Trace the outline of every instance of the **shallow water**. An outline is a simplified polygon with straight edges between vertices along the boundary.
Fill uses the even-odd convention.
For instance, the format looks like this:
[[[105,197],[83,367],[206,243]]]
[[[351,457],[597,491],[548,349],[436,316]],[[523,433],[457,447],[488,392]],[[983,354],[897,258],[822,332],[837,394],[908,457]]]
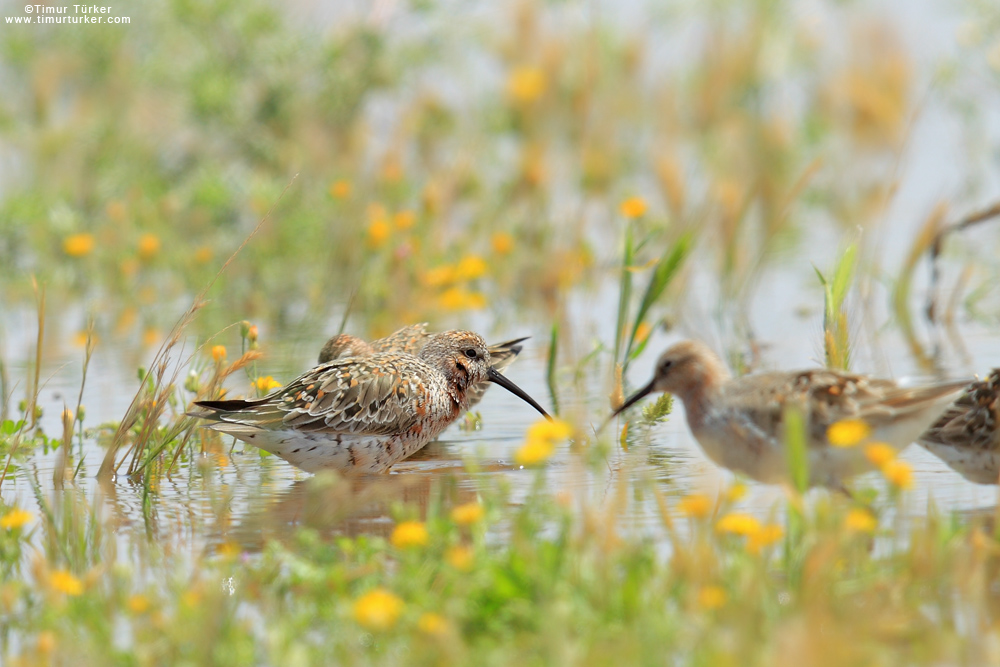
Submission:
[[[180,464],[170,477],[161,480],[151,511],[144,511],[144,487],[121,476],[102,491],[93,478],[105,452],[91,436],[74,453],[84,459],[80,475],[72,484],[89,498],[99,493],[102,505],[122,530],[144,530],[182,551],[206,549],[233,539],[252,552],[269,537],[287,535],[296,526],[309,525],[334,534],[389,533],[393,503],[402,502],[426,509],[433,495],[447,492],[453,500],[467,499],[500,480],[510,486],[514,503],[531,488],[535,473],[518,469],[512,459],[536,413],[513,397],[493,388],[480,406],[483,430],[466,432],[453,425],[438,442],[380,479],[346,482],[317,480],[274,457],[265,457],[242,443]],[[832,267],[841,234],[810,219],[795,252],[781,257],[763,274],[744,309],[762,352],[759,368],[794,369],[816,365],[820,356],[822,295],[812,267]],[[546,473],[550,489],[600,500],[619,482],[650,478],[668,495],[724,488],[733,478],[706,459],[688,432],[680,406],[667,421],[634,440],[628,453],[616,449],[605,469],[588,468],[579,455],[563,447],[550,463]],[[961,128],[931,100],[916,124],[902,164],[899,189],[879,230],[882,271],[894,276],[916,230],[934,203],[963,186]],[[677,318],[680,330],[654,333],[648,349],[628,370],[631,387],[645,381],[658,352],[671,342],[689,335],[704,338],[718,348],[733,345],[731,314],[722,315],[709,255],[702,251]],[[888,313],[888,290],[877,281],[867,298],[856,297],[853,310],[859,322],[854,370],[896,377],[926,377]],[[147,364],[156,350],[117,344],[97,347],[83,395],[88,426],[121,419],[137,387],[136,366]],[[908,495],[907,511],[919,516],[932,505],[944,511],[968,511],[997,503],[997,489],[968,483],[927,452],[911,446],[903,457],[915,466],[915,490]],[[68,342],[83,316],[71,307],[51,331],[45,351],[42,427],[51,435],[60,432],[59,415],[64,405],[74,405],[80,384],[82,351]],[[609,252],[597,262],[596,292],[578,291],[568,303],[577,348],[566,356],[582,358],[596,340],[613,341],[617,239],[597,239]],[[1000,366],[1000,329],[995,321],[967,321],[957,323],[958,339],[919,323],[918,332],[930,349],[932,339],[941,341],[939,371],[956,378]],[[534,336],[508,375],[546,407],[551,403],[545,380],[545,350],[550,321],[493,329],[490,320],[479,316],[461,324],[495,340],[524,335]],[[956,20],[941,20],[940,6],[900,3],[897,14],[919,61],[932,62],[952,49]],[[262,331],[266,357],[260,364],[261,373],[286,381],[308,368],[335,322],[326,331],[300,332],[284,341],[278,332]],[[608,412],[609,360],[607,354],[587,375],[579,396],[569,381],[559,387],[561,409],[599,424]],[[31,308],[13,308],[4,313],[2,357],[11,362],[9,377],[23,385],[28,369],[17,362],[34,357],[35,313]],[[37,476],[44,491],[50,491],[55,455],[38,453],[3,483],[5,502],[35,508],[29,476]],[[657,506],[650,498],[631,496],[621,519],[630,529],[642,532],[660,524]],[[752,483],[740,507],[766,516],[781,490]],[[917,273],[913,294],[914,312],[921,308],[927,285],[926,266]],[[993,227],[970,233],[986,247],[996,248],[998,233]],[[946,284],[951,284],[961,267],[944,261]],[[986,131],[1000,132],[1000,114],[987,115]],[[861,479],[859,485],[882,485],[873,473]]]

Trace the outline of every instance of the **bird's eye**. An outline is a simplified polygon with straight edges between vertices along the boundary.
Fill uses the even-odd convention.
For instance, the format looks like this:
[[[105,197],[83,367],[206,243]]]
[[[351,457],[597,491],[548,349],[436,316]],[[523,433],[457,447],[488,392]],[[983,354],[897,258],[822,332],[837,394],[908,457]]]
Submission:
[[[660,368],[661,372],[667,372],[672,365],[672,360],[669,360],[669,359],[662,362]]]
[[[471,348],[464,350],[464,354],[469,358],[475,359],[478,355],[476,350]]]

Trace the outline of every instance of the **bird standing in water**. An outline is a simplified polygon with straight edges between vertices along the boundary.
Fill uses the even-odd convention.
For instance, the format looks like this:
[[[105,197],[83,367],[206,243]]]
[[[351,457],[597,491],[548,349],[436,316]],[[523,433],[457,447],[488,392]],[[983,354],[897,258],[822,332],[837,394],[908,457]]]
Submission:
[[[337,359],[352,356],[369,356],[377,353],[388,352],[404,353],[417,355],[435,334],[427,332],[427,323],[420,323],[404,327],[383,338],[368,342],[349,334],[341,334],[331,337],[322,348],[318,360],[320,365]],[[527,337],[524,337],[488,346],[492,368],[502,374],[513,362],[522,349],[521,344]],[[470,408],[478,404],[489,387],[489,381],[475,385],[470,391]]]
[[[995,369],[985,380],[976,381],[967,386],[964,394],[948,408],[934,424],[916,441],[970,481],[981,484],[997,484],[1000,479],[1000,369]]]
[[[431,336],[417,355],[395,352],[380,352],[364,357],[347,357],[318,366],[263,398],[195,402],[206,411],[194,415],[211,421],[207,426],[274,454],[309,473],[328,468],[356,474],[384,473],[395,463],[413,454],[468,410],[474,387],[489,382],[502,386],[548,417],[547,413],[531,397],[493,368],[490,353],[481,336],[470,331],[449,331]]]
[[[670,347],[658,360],[653,379],[613,413],[615,417],[652,392],[671,392],[684,403],[688,425],[707,456],[719,465],[769,484],[789,480],[784,427],[786,409],[797,408],[807,425],[806,439],[810,477],[809,484],[842,489],[842,480],[873,468],[859,447],[836,447],[829,442],[826,431],[834,423],[848,419],[864,421],[871,429],[871,438],[900,449],[917,439],[966,385],[967,381],[942,383],[910,388],[900,387],[893,381],[824,369],[756,374],[734,379],[719,357],[703,343],[688,340]]]

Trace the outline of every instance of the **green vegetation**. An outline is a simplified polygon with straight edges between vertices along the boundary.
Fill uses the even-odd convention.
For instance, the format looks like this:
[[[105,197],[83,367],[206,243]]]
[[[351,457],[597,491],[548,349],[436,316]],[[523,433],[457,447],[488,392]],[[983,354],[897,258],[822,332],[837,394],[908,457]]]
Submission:
[[[576,2],[441,5],[423,0],[334,10],[256,0],[168,0],[131,7],[132,24],[89,31],[55,25],[5,31],[0,43],[0,181],[0,295],[5,313],[0,362],[0,663],[7,664],[849,664],[986,664],[997,659],[1000,561],[996,511],[951,515],[917,502],[913,467],[887,447],[844,432],[880,471],[846,494],[810,491],[803,418],[787,414],[791,485],[760,501],[757,486],[680,477],[671,396],[647,402],[640,422],[594,431],[673,328],[716,334],[733,357],[757,364],[754,319],[822,312],[822,340],[808,328],[829,367],[848,368],[861,338],[856,311],[882,336],[899,335],[917,366],[941,371],[942,360],[915,319],[925,257],[962,268],[959,280],[945,272],[948,320],[995,324],[999,314],[996,240],[964,244],[957,232],[996,216],[995,205],[955,224],[943,203],[905,240],[885,239],[909,139],[928,97],[970,137],[961,208],[980,206],[993,145],[979,133],[1000,85],[1000,12],[989,2],[946,9],[969,21],[959,55],[945,64],[917,61],[895,22],[855,3],[831,3],[817,19],[787,1],[650,4],[632,26],[608,7]],[[525,329],[531,340],[557,422],[519,423],[484,406],[460,426],[484,441],[496,426],[520,429],[509,457],[496,454],[502,438],[448,466],[449,442],[437,465],[369,480],[287,474],[276,492],[273,460],[202,429],[187,414],[193,401],[265,394],[293,376],[276,371],[278,344],[312,350],[337,329],[372,338],[419,320],[436,328]],[[119,368],[139,369],[134,383],[113,390],[133,399],[110,423],[97,423],[86,393]],[[758,286],[787,267],[802,267],[800,303],[775,303]],[[48,390],[70,358],[80,392]],[[892,244],[910,248],[897,267],[880,259]]]

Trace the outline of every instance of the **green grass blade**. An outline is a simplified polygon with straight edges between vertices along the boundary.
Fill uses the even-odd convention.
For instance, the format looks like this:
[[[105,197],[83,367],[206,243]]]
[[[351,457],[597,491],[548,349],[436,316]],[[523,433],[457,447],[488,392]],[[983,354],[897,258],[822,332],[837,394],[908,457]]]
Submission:
[[[805,492],[808,488],[809,478],[809,470],[807,436],[807,425],[803,413],[796,405],[786,405],[783,414],[785,444],[788,470],[793,486],[800,494]]]
[[[556,388],[557,384],[556,372],[557,366],[558,342],[559,325],[556,323],[552,326],[550,338],[546,374],[546,379],[552,403],[553,412],[557,415],[559,414],[559,402]]]
[[[693,236],[690,232],[685,232],[667,251],[658,263],[648,284],[631,329],[624,360],[624,367],[633,357],[632,350],[639,325],[643,323],[651,307],[660,298],[675,276],[691,251]]]
[[[633,263],[634,257],[632,226],[628,223],[625,230],[625,239],[621,275],[621,279],[615,338],[615,360],[620,359],[624,329],[630,302],[632,289],[632,275],[630,269]]]

